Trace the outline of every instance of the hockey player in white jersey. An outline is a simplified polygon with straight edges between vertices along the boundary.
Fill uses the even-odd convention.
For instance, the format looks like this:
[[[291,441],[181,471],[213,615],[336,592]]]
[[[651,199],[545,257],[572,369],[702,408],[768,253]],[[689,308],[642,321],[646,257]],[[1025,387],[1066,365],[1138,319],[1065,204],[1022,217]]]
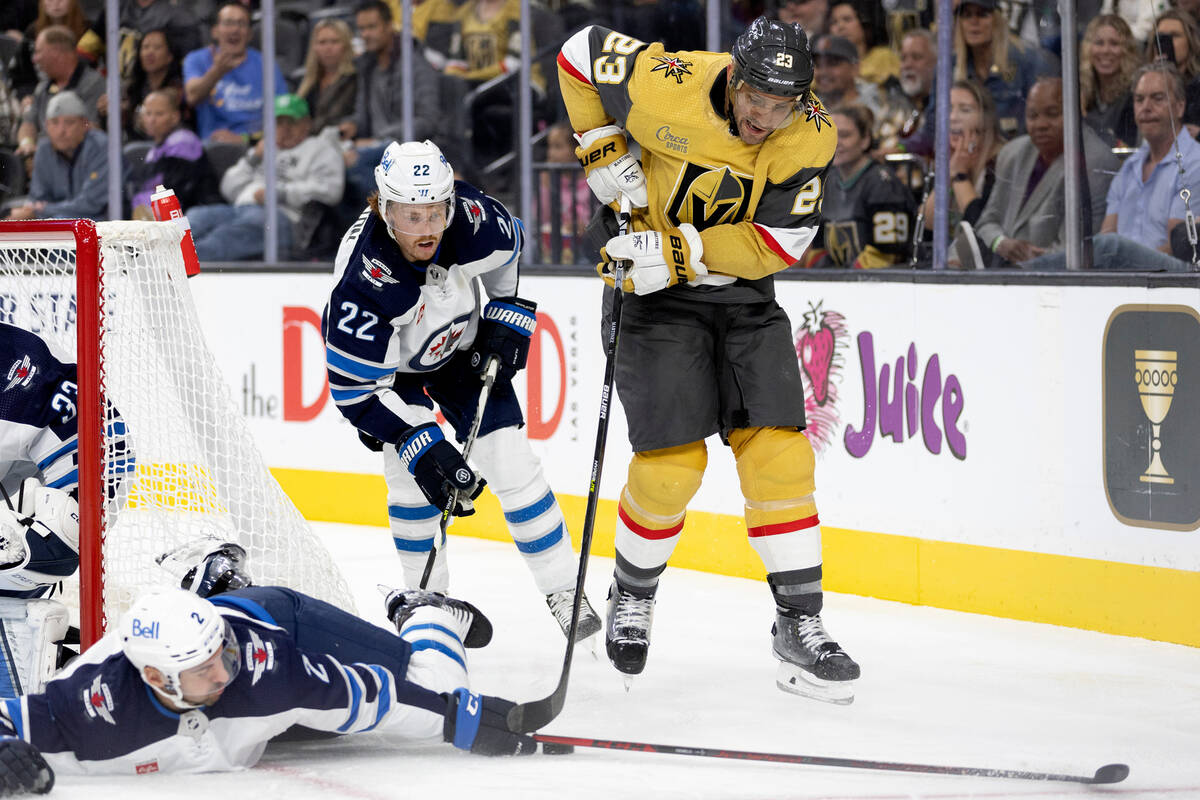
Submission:
[[[58,643],[67,632],[67,610],[60,602],[44,598],[55,584],[75,574],[79,561],[77,394],[76,365],[60,361],[40,337],[22,328],[0,322],[0,449],[0,626],[10,646],[0,649],[0,697],[36,690],[57,666]],[[116,448],[124,449],[124,424],[113,413],[109,422]],[[132,468],[133,460],[116,458],[108,469],[122,472]]]
[[[368,198],[368,206],[344,236],[336,258],[336,282],[326,309],[324,325],[330,390],[339,410],[359,431],[364,443],[383,452],[391,528],[407,585],[417,587],[439,527],[442,511],[456,492],[455,515],[473,514],[471,502],[488,482],[498,498],[513,539],[564,634],[569,630],[577,568],[562,512],[525,435],[522,410],[511,383],[514,375],[525,366],[537,305],[518,296],[518,260],[524,239],[521,224],[497,201],[466,182],[455,181],[451,166],[432,142],[391,143],[375,171],[377,191]],[[500,371],[490,394],[470,457],[478,474],[442,432],[435,419],[435,402],[463,444],[473,421],[482,386],[481,371],[495,357]],[[598,632],[601,623],[585,596],[575,638],[581,639]],[[443,590],[450,584],[445,551],[439,549],[428,588]],[[481,296],[490,299],[480,313]]]
[[[484,755],[530,754],[537,748],[533,738],[507,730],[508,700],[470,692],[465,648],[486,646],[491,637],[491,623],[473,605],[432,592],[398,592],[388,596],[387,608],[397,632],[387,631],[315,598],[281,587],[247,587],[206,599],[181,589],[145,594],[126,612],[117,626],[47,684],[43,692],[0,702],[0,791],[48,792],[55,774],[134,774],[153,772],[195,773],[249,768],[258,762],[269,740],[295,726],[336,735],[384,729],[415,738],[439,737],[459,748]]]

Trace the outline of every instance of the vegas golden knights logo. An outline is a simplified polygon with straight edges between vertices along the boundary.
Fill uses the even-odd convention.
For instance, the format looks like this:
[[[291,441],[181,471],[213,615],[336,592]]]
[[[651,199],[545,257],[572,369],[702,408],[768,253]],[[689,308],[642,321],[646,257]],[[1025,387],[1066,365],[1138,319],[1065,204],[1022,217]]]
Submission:
[[[683,168],[667,210],[667,217],[674,226],[688,221],[700,231],[715,225],[736,223],[744,219],[747,212],[752,186],[752,178],[734,174],[726,167],[714,169],[687,163]]]
[[[832,260],[840,266],[848,266],[863,248],[859,240],[859,233],[857,223],[852,222],[824,222],[824,229],[825,246]]]

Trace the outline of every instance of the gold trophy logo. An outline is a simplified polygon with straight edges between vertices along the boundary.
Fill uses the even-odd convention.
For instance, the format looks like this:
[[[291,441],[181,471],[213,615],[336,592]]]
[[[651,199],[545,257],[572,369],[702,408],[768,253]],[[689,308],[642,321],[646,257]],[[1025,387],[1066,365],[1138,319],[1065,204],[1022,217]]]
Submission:
[[[1140,481],[1150,483],[1173,484],[1174,480],[1167,472],[1161,460],[1161,448],[1160,427],[1170,408],[1177,380],[1177,351],[1135,350],[1135,381],[1144,412],[1152,425],[1151,450],[1150,462],[1146,470],[1140,477]]]

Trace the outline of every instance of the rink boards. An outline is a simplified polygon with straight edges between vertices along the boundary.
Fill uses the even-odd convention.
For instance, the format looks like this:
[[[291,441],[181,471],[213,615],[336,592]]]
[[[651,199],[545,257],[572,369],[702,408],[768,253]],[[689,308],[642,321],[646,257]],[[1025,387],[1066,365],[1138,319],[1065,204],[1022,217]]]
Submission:
[[[778,283],[779,300],[791,317],[798,362],[805,377],[810,437],[818,453],[817,496],[824,536],[826,589],[1200,646],[1200,388],[1200,288],[1102,285],[979,285],[809,280]],[[191,281],[206,334],[269,465],[305,515],[313,519],[386,525],[386,494],[378,455],[365,449],[328,399],[319,326],[329,275],[203,273]],[[520,291],[540,304],[529,369],[518,381],[531,437],[578,542],[589,479],[603,368],[599,318],[600,284],[586,272],[578,277],[525,276]],[[729,575],[761,578],[762,566],[747,543],[737,476],[730,452],[715,437],[709,440],[709,467],[671,564]],[[615,505],[630,454],[619,404],[612,420],[593,551],[611,555]],[[507,538],[497,504],[486,494],[478,515],[454,522],[454,533]]]

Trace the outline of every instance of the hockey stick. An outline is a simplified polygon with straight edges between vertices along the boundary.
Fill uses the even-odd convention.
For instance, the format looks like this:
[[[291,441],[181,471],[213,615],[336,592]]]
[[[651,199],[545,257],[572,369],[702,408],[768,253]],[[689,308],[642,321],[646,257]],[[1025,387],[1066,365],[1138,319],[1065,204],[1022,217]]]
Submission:
[[[623,298],[623,287],[626,265],[625,261],[615,261],[613,298],[606,342],[606,361],[600,403],[599,419],[580,549],[580,557],[572,613],[563,665],[559,681],[554,691],[547,697],[515,705],[508,713],[507,723],[510,730],[523,733],[538,730],[559,714],[564,704],[584,589],[587,567],[599,498],[600,484],[610,416],[609,412],[615,373],[617,346]],[[622,195],[618,235],[624,235],[628,230],[630,215],[630,200]]]
[[[484,370],[483,383],[478,400],[477,409],[462,452],[463,461],[467,461],[480,427],[488,399],[499,369],[499,359],[495,356],[491,356]],[[431,549],[418,587],[423,590],[427,587],[438,552],[445,544],[448,526],[457,500],[457,490],[452,490],[448,501],[441,514],[438,535],[431,544]]]
[[[577,746],[649,753],[697,756],[755,761],[919,773],[1067,782],[1090,784],[1111,784],[1123,781],[1129,775],[1129,766],[1118,763],[1107,764],[1097,769],[1093,776],[1083,776],[989,768],[958,767],[819,756],[786,754],[654,744],[635,742],[536,734],[532,738],[544,744]]]

